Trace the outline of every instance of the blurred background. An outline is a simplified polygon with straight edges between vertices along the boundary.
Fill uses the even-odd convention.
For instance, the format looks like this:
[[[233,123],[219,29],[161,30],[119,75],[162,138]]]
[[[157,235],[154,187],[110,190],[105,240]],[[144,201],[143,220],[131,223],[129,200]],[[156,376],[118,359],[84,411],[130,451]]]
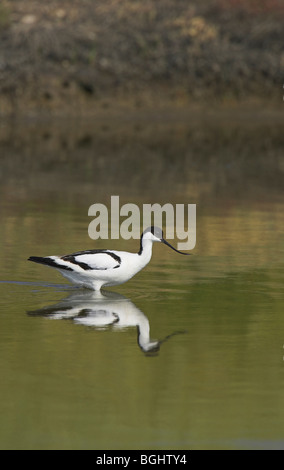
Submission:
[[[117,105],[130,105],[135,108],[157,105],[183,105],[194,102],[202,103],[210,107],[214,104],[263,100],[276,105],[282,101],[282,87],[284,67],[283,36],[284,0],[205,0],[201,2],[182,0],[171,1],[139,0],[75,0],[71,3],[67,1],[52,0],[44,3],[38,0],[30,1],[2,0],[0,7],[0,112],[25,112],[35,110],[51,110],[63,113],[67,110],[75,115],[89,113],[108,106],[112,109]]]
[[[24,0],[2,0],[0,4],[0,409],[0,447],[7,449],[115,449],[284,448],[283,355],[284,334],[283,269],[283,207],[284,137],[283,127],[284,39],[284,0],[73,0]],[[197,244],[191,257],[181,257],[156,245],[150,265],[128,283],[116,289],[149,328],[154,338],[170,338],[153,357],[146,357],[136,344],[135,318],[122,328],[84,328],[71,322],[48,321],[61,305],[61,300],[78,292],[54,271],[26,262],[29,256],[61,255],[81,250],[108,247],[136,252],[138,240],[90,240],[88,209],[94,202],[110,206],[110,195],[120,195],[120,204],[131,202],[141,207],[145,203],[197,204]],[[75,306],[83,319],[90,305],[75,299]]]
[[[284,0],[209,0],[199,1],[109,0],[102,1],[86,0],[41,2],[36,0],[23,2],[3,0],[0,5],[0,135],[1,162],[0,177],[2,191],[11,196],[29,197],[33,189],[38,197],[45,191],[64,189],[56,192],[77,202],[80,193],[88,204],[94,203],[99,190],[107,201],[110,194],[126,192],[126,198],[136,195],[146,199],[176,197],[194,197],[192,202],[226,197],[226,204],[252,199],[259,203],[278,196],[282,188],[283,166],[283,101],[284,61],[283,34]]]

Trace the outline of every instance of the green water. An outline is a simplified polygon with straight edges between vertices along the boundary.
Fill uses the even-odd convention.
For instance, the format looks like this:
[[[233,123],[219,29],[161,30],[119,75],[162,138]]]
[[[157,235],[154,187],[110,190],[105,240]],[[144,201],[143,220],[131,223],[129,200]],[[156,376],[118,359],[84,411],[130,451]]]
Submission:
[[[281,123],[221,122],[122,122],[36,123],[31,121],[23,126],[7,123],[0,128],[1,169],[0,176],[0,255],[0,449],[284,449],[284,390],[283,211],[283,129]],[[109,205],[111,195],[120,195],[121,203],[197,203],[197,243],[192,257],[182,257],[162,245],[155,244],[151,263],[128,283],[111,289],[99,298],[84,290],[75,288],[53,270],[26,261],[30,255],[65,254],[84,249],[108,247],[135,251],[140,246],[138,240],[91,240],[88,236],[88,207],[97,201]],[[139,334],[149,329],[153,348],[147,352]]]

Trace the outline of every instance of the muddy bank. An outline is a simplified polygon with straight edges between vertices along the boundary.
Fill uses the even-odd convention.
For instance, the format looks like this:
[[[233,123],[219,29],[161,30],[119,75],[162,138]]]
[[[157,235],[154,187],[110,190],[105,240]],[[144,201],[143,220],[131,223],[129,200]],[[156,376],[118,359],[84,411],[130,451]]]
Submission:
[[[117,106],[125,106],[138,109],[156,106],[186,106],[190,103],[202,105],[253,102],[280,106],[282,102],[284,73],[283,30],[284,8],[283,2],[272,0],[257,1],[253,0],[207,0],[202,2],[182,0],[157,2],[153,0],[106,0],[100,3],[89,0],[76,0],[71,3],[64,0],[51,0],[45,4],[39,0],[23,2],[19,0],[6,0],[0,4],[0,112],[19,114],[31,111],[42,112],[51,112],[85,113]]]

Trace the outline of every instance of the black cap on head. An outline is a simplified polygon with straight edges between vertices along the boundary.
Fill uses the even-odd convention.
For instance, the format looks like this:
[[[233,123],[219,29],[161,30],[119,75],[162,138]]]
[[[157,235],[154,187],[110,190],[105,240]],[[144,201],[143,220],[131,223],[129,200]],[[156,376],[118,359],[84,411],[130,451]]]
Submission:
[[[163,232],[161,228],[153,226],[149,227],[142,233],[142,234],[140,242],[140,249],[139,254],[142,254],[143,248],[142,243],[142,239],[145,234],[150,232],[151,233],[159,240],[163,243],[168,246],[173,250],[183,255],[189,255],[192,253],[188,253],[182,252],[173,247],[170,243],[165,240],[163,236]]]
[[[149,232],[150,232],[155,236],[160,239],[163,239],[163,232],[161,228],[154,226],[150,226],[152,227],[148,227],[145,231],[144,229],[143,235]]]

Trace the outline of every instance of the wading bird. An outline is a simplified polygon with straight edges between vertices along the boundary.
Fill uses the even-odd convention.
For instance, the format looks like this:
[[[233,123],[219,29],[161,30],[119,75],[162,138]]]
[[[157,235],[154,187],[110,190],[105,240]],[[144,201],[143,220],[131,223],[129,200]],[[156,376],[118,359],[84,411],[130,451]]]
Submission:
[[[163,231],[159,228],[153,226],[146,229],[142,234],[140,240],[140,249],[138,253],[132,253],[123,251],[103,250],[105,249],[83,251],[63,256],[53,256],[41,257],[31,256],[28,260],[38,263],[43,264],[56,269],[66,278],[73,283],[81,287],[89,288],[95,290],[99,290],[103,287],[113,286],[121,284],[129,280],[149,263],[152,255],[152,248],[153,242],[162,242],[177,252],[184,255],[190,255],[176,249],[163,238]]]

